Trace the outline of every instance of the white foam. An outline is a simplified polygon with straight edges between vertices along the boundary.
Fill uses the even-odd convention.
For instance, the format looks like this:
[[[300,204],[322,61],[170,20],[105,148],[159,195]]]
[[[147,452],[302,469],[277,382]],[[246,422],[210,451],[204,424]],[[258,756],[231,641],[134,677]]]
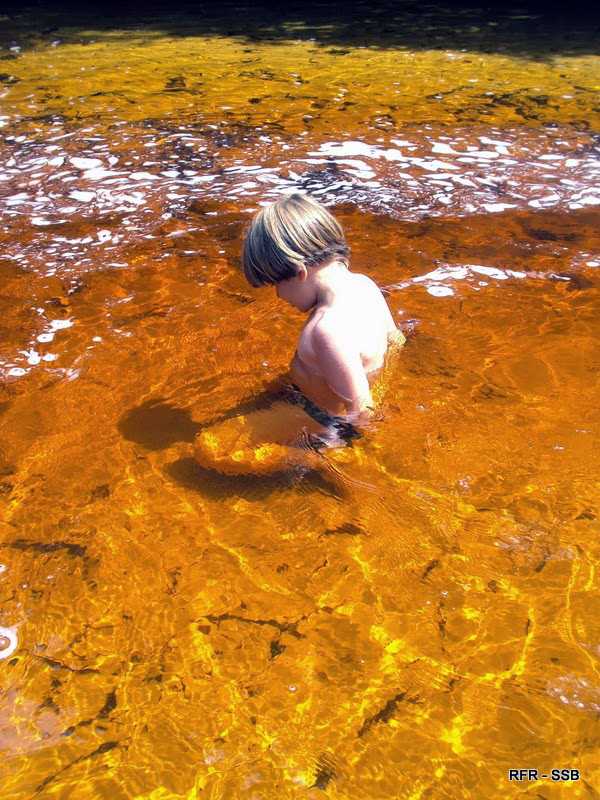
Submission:
[[[70,319],[58,320],[59,319],[50,321],[50,326],[51,330],[55,331],[65,329],[73,326],[74,322]]]
[[[68,194],[71,198],[85,203],[90,202],[96,198],[96,193],[87,191],[74,190]]]
[[[23,355],[27,357],[27,364],[34,366],[40,363],[42,357],[34,350],[33,349],[26,351],[18,351]]]
[[[98,159],[91,158],[75,157],[70,157],[70,161],[72,165],[81,170],[88,170],[102,166],[102,161]]]
[[[317,155],[321,153],[342,156],[351,156],[356,155],[373,156],[373,146],[363,142],[350,140],[342,143],[338,142],[326,142],[321,145],[319,151],[308,153],[312,155]]]
[[[493,278],[500,280],[505,280],[509,277],[505,271],[496,268],[474,265],[469,268],[474,272],[486,275]]]
[[[484,203],[483,205],[484,209],[490,213],[494,213],[501,212],[507,209],[514,208],[517,206],[515,204],[497,203]]]
[[[432,148],[432,152],[437,153],[446,154],[457,155],[460,154],[450,146],[443,143],[435,142]]]
[[[387,161],[398,162],[407,162],[410,160],[408,158],[402,155],[401,151],[391,148],[389,148],[382,151],[381,154]]]
[[[441,297],[454,295],[455,291],[451,287],[438,285],[435,285],[426,287],[429,294],[436,297]]]
[[[104,167],[97,167],[85,171],[83,174],[84,179],[95,181],[104,179],[111,176],[116,175],[113,171],[105,169]]]
[[[134,172],[129,175],[130,178],[136,181],[147,180],[159,180],[158,176],[147,172]]]

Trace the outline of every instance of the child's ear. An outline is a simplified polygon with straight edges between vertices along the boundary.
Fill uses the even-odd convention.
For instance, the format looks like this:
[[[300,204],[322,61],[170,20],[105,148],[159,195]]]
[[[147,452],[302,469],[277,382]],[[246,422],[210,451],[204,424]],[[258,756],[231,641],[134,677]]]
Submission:
[[[301,282],[306,280],[308,276],[308,274],[306,266],[302,265],[301,264],[298,268],[297,277]]]

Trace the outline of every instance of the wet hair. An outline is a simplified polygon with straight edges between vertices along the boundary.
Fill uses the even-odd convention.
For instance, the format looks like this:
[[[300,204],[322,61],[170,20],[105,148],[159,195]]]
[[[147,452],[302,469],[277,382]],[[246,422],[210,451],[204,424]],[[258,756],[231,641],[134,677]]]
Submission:
[[[293,193],[261,209],[254,217],[247,232],[243,246],[242,263],[245,276],[249,283],[255,287],[275,284],[293,277],[297,274],[300,266],[315,266],[330,260],[334,255],[348,265],[350,251],[340,224],[326,208],[309,196]]]

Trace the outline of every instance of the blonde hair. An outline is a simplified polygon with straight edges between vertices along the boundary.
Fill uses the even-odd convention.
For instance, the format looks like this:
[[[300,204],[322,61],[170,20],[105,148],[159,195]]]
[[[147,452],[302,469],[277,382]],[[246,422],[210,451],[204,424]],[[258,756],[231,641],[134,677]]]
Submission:
[[[242,261],[244,273],[249,283],[254,287],[278,283],[295,276],[302,265],[306,267],[320,264],[336,256],[348,265],[349,251],[341,225],[326,208],[309,196],[296,193],[283,198],[262,209],[255,215],[247,232],[243,247]]]

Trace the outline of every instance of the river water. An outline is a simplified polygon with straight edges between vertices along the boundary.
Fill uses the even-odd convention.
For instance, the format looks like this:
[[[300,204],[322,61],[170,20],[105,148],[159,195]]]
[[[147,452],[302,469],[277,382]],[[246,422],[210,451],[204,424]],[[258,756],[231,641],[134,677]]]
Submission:
[[[518,791],[529,797],[599,797],[600,687],[598,376],[600,369],[600,66],[596,15],[506,4],[497,8],[405,2],[332,11],[326,3],[276,8],[235,4],[171,13],[153,4],[134,12],[15,7],[0,17],[0,505],[0,708],[1,794],[3,799],[342,798],[504,798]],[[326,471],[235,477],[201,468],[192,457],[194,436],[219,418],[246,412],[290,360],[303,319],[267,290],[249,289],[239,270],[240,242],[255,209],[293,189],[305,190],[332,208],[345,227],[355,268],[383,286],[395,318],[412,333],[392,377],[378,429],[338,457],[336,482]],[[510,784],[509,768],[579,769],[579,782]]]

